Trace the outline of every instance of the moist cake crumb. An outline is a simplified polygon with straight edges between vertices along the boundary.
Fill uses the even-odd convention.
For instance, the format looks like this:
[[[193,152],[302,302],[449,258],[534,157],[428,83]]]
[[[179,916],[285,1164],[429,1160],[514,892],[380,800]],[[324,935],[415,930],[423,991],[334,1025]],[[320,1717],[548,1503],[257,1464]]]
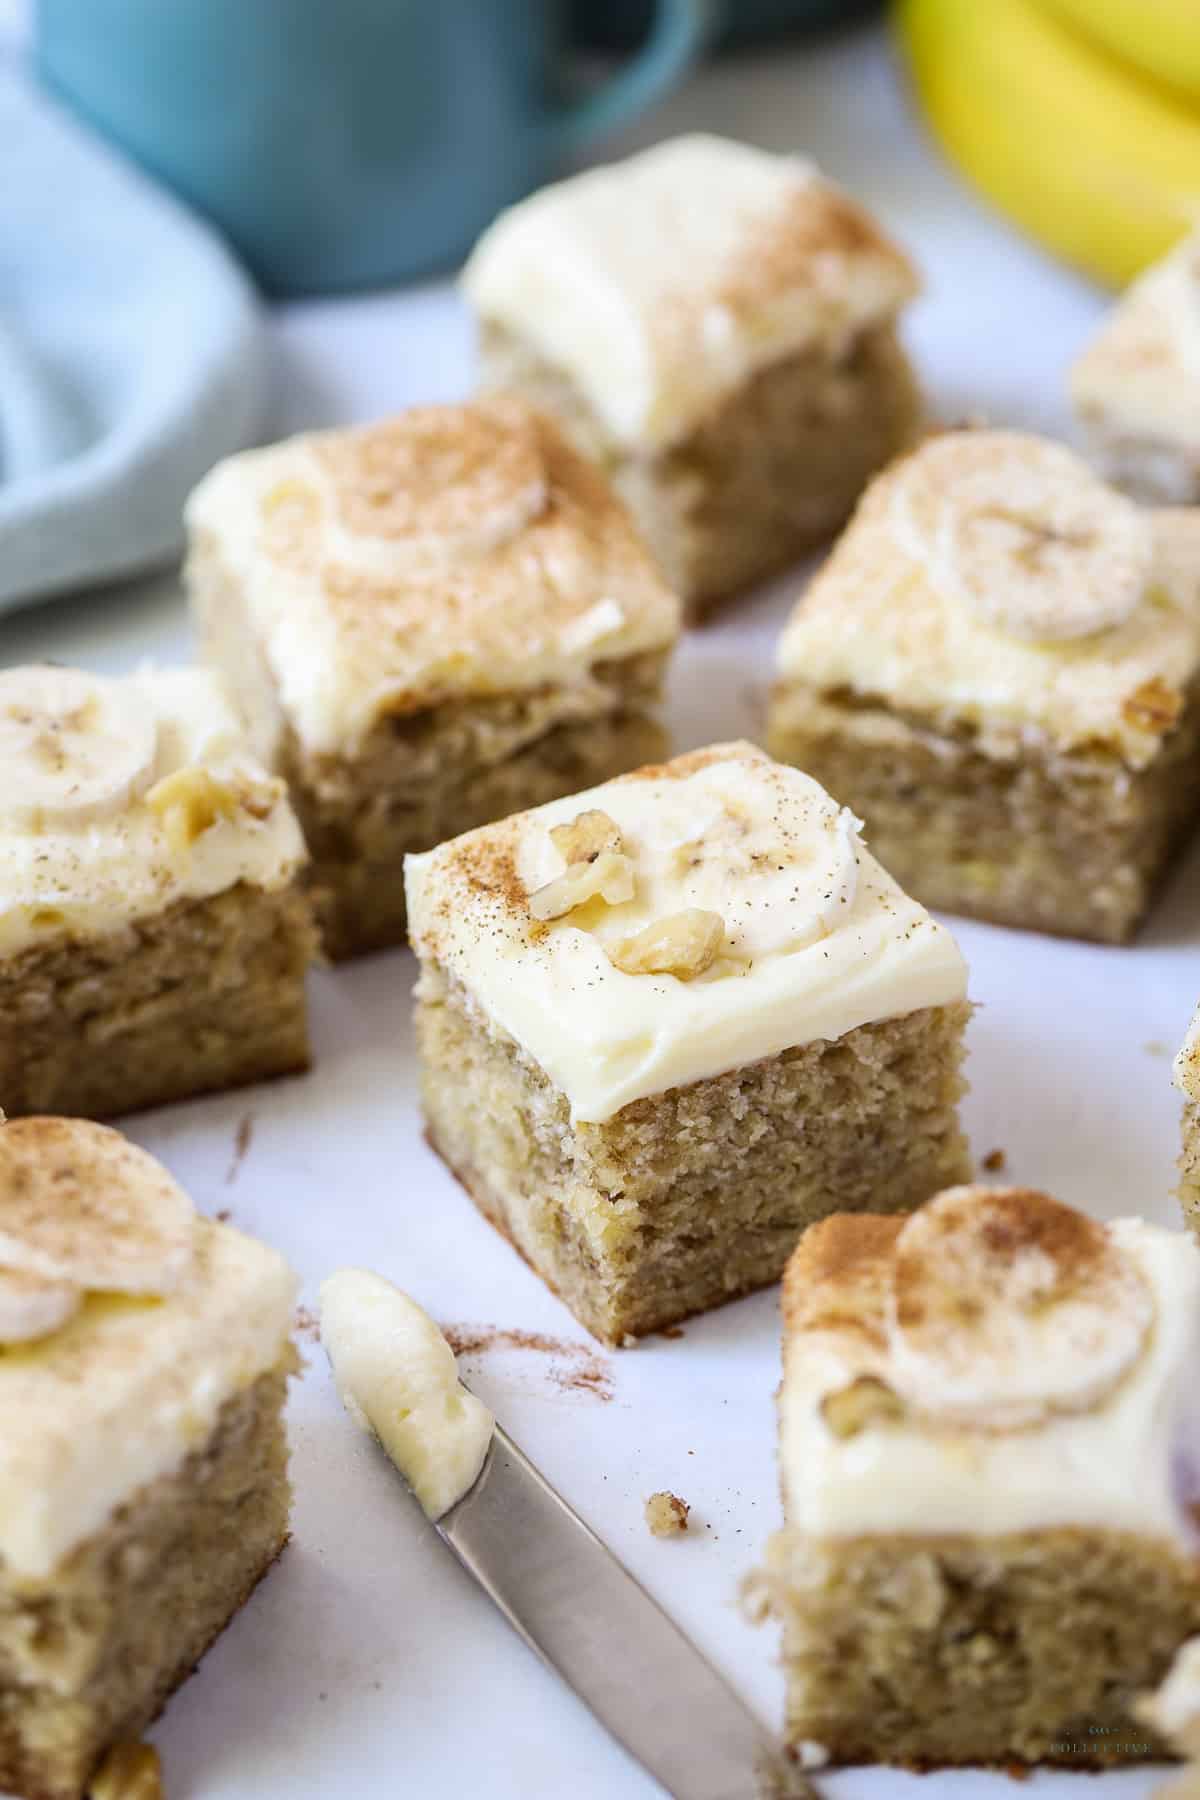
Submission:
[[[670,1491],[665,1490],[652,1493],[645,1502],[644,1511],[647,1525],[653,1536],[662,1537],[682,1534],[688,1530],[689,1504]]]

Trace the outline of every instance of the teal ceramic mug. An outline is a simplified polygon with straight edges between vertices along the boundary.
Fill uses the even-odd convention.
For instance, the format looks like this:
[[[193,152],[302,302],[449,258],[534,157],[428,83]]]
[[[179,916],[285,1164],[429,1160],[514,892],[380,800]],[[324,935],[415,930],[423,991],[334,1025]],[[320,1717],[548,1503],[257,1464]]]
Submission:
[[[681,76],[704,42],[712,0],[658,0],[648,39],[630,64],[585,98],[568,101],[557,79],[568,27],[566,0],[37,0],[35,54],[39,75],[48,88],[221,227],[264,286],[274,294],[344,290],[394,281],[446,265],[461,255],[496,212],[548,178],[570,152],[640,111]]]

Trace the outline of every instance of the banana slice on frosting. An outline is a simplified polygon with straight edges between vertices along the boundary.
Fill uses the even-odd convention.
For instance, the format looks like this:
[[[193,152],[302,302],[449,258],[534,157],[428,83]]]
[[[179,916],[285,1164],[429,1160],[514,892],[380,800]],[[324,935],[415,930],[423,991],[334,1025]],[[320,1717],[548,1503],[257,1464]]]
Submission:
[[[191,1200],[155,1159],[112,1129],[85,1121],[31,1116],[0,1127],[0,1270],[83,1291],[162,1296],[177,1288],[188,1270],[193,1252],[195,1217]]]
[[[157,724],[153,709],[130,688],[81,671],[45,665],[0,672],[0,819],[11,826],[37,828],[54,824],[78,826],[120,814],[146,790],[155,775]]]
[[[544,513],[549,502],[548,474],[536,423],[526,411],[497,402],[460,409],[433,407],[410,410],[391,434],[382,427],[313,440],[307,448],[324,516],[323,543],[330,561],[345,569],[386,579],[407,567],[485,555],[509,542]]]
[[[893,499],[902,536],[942,593],[970,607],[981,621],[1013,637],[1044,643],[1068,642],[1112,628],[1128,620],[1143,598],[1153,573],[1154,537],[1147,513],[1102,482],[1081,459],[1062,445],[1014,432],[973,431],[946,434],[926,444],[901,467]]]
[[[1025,1190],[968,1187],[949,1189],[909,1217],[895,1241],[889,1302],[889,1382],[907,1404],[937,1422],[1005,1431],[1035,1424],[1054,1412],[1085,1411],[1111,1390],[1140,1357],[1153,1321],[1154,1303],[1148,1283],[1101,1225],[1043,1194]]]
[[[11,1270],[0,1270],[0,1345],[12,1345],[33,1341],[56,1332],[77,1313],[83,1303],[84,1293],[70,1284],[48,1281],[30,1274]]]

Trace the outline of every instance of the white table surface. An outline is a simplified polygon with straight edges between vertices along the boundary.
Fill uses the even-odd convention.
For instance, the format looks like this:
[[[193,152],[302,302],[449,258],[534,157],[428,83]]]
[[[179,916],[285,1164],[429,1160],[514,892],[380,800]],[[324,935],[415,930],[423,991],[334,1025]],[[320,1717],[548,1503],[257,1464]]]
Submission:
[[[565,1344],[558,1354],[490,1351],[467,1361],[468,1377],[552,1479],[772,1724],[782,1709],[773,1635],[740,1622],[734,1591],[778,1519],[771,1410],[779,1356],[775,1293],[753,1297],[628,1353],[602,1354],[476,1214],[418,1137],[409,1013],[412,960],[399,952],[313,977],[315,1069],[308,1077],[142,1115],[130,1132],[169,1163],[204,1206],[281,1245],[303,1276],[309,1305],[321,1275],[344,1263],[367,1264],[402,1282],[443,1321],[549,1334]],[[291,1406],[297,1500],[291,1549],[156,1728],[173,1800],[488,1795],[491,1800],[647,1800],[658,1791],[506,1629],[336,1403],[318,1348]],[[868,29],[814,49],[758,52],[704,72],[617,149],[697,125],[813,155],[872,204],[918,256],[929,282],[907,334],[940,411],[1063,431],[1063,368],[1103,306],[1102,296],[1043,257],[975,203],[920,137],[879,33]],[[1108,951],[964,924],[955,928],[970,962],[975,1001],[967,1117],[976,1154],[1004,1147],[1012,1174],[1107,1216],[1135,1210],[1177,1224],[1170,1196],[1178,1110],[1168,1065],[1200,986],[1197,923],[1200,859],[1191,858],[1135,949]],[[374,416],[407,403],[463,395],[470,379],[468,326],[448,286],[430,285],[355,300],[287,307],[275,316],[277,429]],[[49,656],[110,670],[188,654],[185,612],[173,580],[59,602],[0,622],[0,664]],[[679,747],[754,729],[772,644],[802,571],[686,645],[671,686]],[[653,1541],[641,1520],[644,1496],[665,1485],[692,1503],[693,1530],[681,1541]],[[916,1795],[916,1777],[850,1770],[822,1784],[833,1798]],[[999,1794],[1004,1776],[956,1774],[923,1778],[922,1796]],[[1150,1790],[1145,1770],[1102,1777],[1109,1800]],[[1039,1775],[1025,1792],[1077,1788],[1083,1776]],[[604,1397],[571,1376],[601,1368]]]

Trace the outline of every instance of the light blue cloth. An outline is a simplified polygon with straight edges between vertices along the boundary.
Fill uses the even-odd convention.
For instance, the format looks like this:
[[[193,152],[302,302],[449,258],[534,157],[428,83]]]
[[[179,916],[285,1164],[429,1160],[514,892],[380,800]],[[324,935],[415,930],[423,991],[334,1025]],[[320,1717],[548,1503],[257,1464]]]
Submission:
[[[0,610],[166,564],[182,546],[181,507],[188,490],[219,457],[252,441],[262,424],[266,386],[266,339],[252,286],[212,231],[36,90],[17,62],[0,58]]]

